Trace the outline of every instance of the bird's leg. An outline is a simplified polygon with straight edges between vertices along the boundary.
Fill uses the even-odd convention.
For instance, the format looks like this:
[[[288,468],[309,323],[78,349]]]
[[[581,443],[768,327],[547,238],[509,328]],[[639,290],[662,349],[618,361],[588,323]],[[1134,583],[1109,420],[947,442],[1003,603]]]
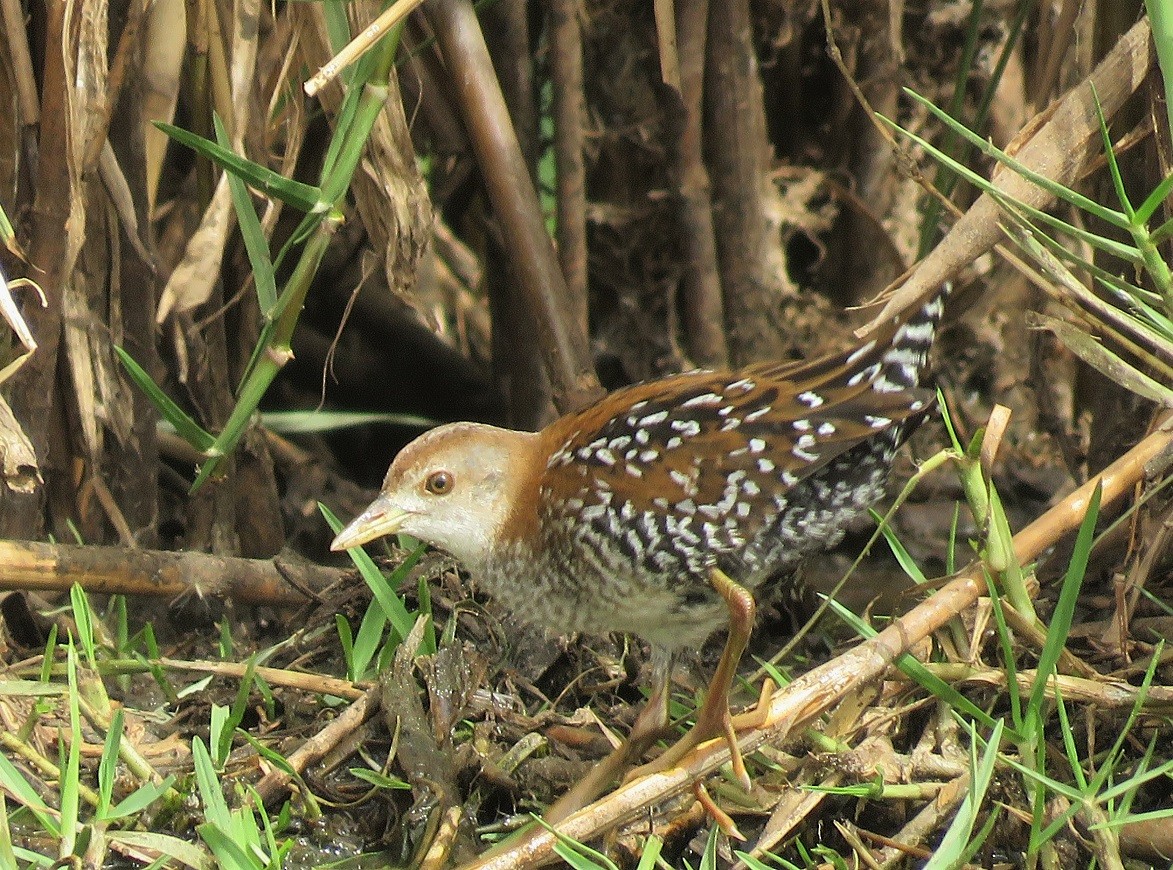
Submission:
[[[655,742],[663,737],[668,727],[669,682],[672,660],[671,654],[661,648],[652,647],[652,693],[637,717],[626,740],[593,767],[589,773],[554,803],[542,817],[548,824],[556,824],[596,798],[632,764],[638,760]]]
[[[733,771],[740,784],[748,791],[752,786],[737,744],[734,724],[729,711],[729,697],[734,677],[753,628],[756,608],[752,594],[715,567],[710,574],[710,583],[727,604],[730,616],[727,641],[692,728],[655,760],[632,771],[626,779],[669,769],[700,743],[719,737],[724,738],[729,746]],[[546,823],[555,824],[583,807],[602,792],[663,735],[668,721],[669,682],[672,656],[660,648],[653,648],[653,692],[637,718],[627,739],[594,767],[588,774],[551,806],[544,816]]]
[[[692,728],[679,740],[654,761],[635,770],[629,775],[628,779],[669,769],[695,747],[712,738],[723,737],[729,746],[734,774],[747,792],[751,786],[737,742],[733,722],[729,712],[729,696],[741,657],[747,645],[754,623],[756,608],[752,594],[734,581],[719,569],[713,568],[710,577],[710,582],[727,604],[730,616],[729,633],[724,649]]]
[[[710,576],[710,582],[727,604],[730,615],[728,639],[692,728],[679,740],[653,761],[632,771],[626,779],[665,770],[673,766],[691,750],[709,739],[722,737],[728,742],[734,774],[747,792],[751,786],[737,742],[733,722],[729,712],[729,696],[741,657],[747,645],[754,623],[756,608],[752,594],[715,567]],[[557,824],[592,801],[663,736],[668,724],[669,687],[672,657],[665,649],[652,647],[652,693],[637,718],[627,739],[592,768],[590,772],[554,803],[542,817],[548,824]]]

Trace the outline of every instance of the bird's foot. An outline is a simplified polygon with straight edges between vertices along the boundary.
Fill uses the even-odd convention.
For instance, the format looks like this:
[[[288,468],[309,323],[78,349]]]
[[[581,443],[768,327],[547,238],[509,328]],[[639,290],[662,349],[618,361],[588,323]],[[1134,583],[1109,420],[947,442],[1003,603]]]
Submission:
[[[734,718],[727,711],[714,722],[709,722],[699,719],[693,727],[675,743],[653,760],[630,771],[624,779],[625,783],[650,774],[661,773],[676,767],[683,758],[700,745],[714,739],[721,738],[725,740],[730,752],[730,760],[736,780],[747,792],[752,786],[737,741]]]

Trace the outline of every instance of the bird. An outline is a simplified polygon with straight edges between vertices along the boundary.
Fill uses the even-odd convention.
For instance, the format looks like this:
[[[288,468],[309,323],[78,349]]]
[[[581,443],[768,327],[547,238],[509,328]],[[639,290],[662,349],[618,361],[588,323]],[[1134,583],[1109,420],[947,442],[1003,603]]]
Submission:
[[[561,634],[623,632],[641,637],[652,646],[652,696],[630,733],[621,763],[648,748],[666,723],[669,673],[673,654],[698,647],[722,625],[730,625],[726,645],[691,731],[655,763],[671,764],[702,741],[722,736],[729,740],[736,774],[748,786],[729,715],[728,693],[755,620],[752,590],[771,578],[791,576],[804,558],[838,544],[846,527],[883,496],[894,454],[935,403],[928,360],[948,289],[946,285],[908,318],[893,317],[855,347],[806,361],[756,364],[730,371],[696,370],[654,379],[614,391],[592,406],[562,416],[538,432],[515,431],[473,422],[448,423],[422,434],[395,456],[375,501],[335,537],[331,549],[344,550],[392,533],[405,533],[450,552],[482,589],[517,618]]]

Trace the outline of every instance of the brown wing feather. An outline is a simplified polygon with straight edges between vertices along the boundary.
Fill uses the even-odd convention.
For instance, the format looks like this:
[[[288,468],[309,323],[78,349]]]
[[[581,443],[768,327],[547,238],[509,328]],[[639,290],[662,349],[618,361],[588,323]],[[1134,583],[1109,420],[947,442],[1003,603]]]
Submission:
[[[824,381],[816,403],[808,396],[810,383],[776,375],[778,368],[746,373],[745,378],[729,373],[694,372],[620,390],[590,409],[562,419],[546,433],[551,457],[543,482],[562,494],[604,486],[618,500],[654,511],[682,501],[714,506],[736,495],[733,490],[747,485],[769,496],[782,492],[867,438],[905,420],[927,404],[926,390],[875,393],[866,377],[850,385],[841,376],[841,366]]]

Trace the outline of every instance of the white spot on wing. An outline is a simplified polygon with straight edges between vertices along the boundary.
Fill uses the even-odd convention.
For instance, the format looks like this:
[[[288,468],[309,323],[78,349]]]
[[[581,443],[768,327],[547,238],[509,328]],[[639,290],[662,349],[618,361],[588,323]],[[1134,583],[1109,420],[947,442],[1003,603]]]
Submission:
[[[710,392],[693,397],[680,404],[680,407],[685,408],[711,406],[719,404],[723,399],[719,395]]]
[[[865,381],[870,381],[874,379],[880,370],[880,363],[875,363],[857,372],[848,379],[847,384],[850,386],[856,386]]]
[[[869,341],[851,353],[846,359],[846,363],[848,366],[852,365],[860,359],[865,356],[874,349],[876,345],[875,339]]]

